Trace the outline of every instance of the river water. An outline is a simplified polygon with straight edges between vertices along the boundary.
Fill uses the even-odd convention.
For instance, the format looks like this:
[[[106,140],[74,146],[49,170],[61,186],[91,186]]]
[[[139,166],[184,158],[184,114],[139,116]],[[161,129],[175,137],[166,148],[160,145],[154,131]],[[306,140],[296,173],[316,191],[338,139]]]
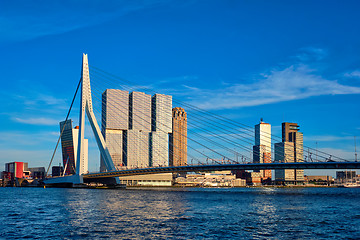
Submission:
[[[66,239],[226,239],[360,239],[360,189],[322,188],[239,188],[225,189],[209,188],[205,189],[195,188],[182,189],[172,188],[121,190],[99,189],[17,188],[0,188],[1,197],[0,206],[0,239],[23,239],[27,238]]]

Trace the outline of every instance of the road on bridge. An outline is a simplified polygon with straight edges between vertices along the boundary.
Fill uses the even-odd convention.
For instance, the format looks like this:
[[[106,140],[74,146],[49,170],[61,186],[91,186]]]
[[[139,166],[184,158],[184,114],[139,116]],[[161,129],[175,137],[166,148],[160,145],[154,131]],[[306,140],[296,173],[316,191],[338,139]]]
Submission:
[[[299,162],[295,163],[260,163],[238,164],[228,164],[206,165],[179,166],[165,167],[144,168],[138,169],[127,169],[115,171],[104,172],[84,174],[82,178],[96,178],[117,177],[134,175],[153,174],[163,173],[182,172],[214,171],[231,170],[264,170],[269,169],[273,170],[278,169],[360,169],[360,162]]]

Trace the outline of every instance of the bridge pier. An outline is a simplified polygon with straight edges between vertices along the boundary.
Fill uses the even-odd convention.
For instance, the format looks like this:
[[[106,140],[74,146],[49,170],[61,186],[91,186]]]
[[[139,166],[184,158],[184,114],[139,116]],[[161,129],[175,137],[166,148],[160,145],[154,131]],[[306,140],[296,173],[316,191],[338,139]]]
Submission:
[[[78,175],[74,174],[76,175],[72,175],[60,177],[55,177],[46,179],[43,181],[45,185],[45,186],[64,187],[75,187],[84,186],[83,176],[82,175]]]

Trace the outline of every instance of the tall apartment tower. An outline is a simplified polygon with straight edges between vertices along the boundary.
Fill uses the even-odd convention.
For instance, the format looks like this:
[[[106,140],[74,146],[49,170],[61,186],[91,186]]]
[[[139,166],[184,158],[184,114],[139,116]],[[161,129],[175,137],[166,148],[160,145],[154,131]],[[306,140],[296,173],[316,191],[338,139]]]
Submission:
[[[299,125],[295,123],[284,122],[282,125],[282,143],[275,143],[275,162],[303,162],[303,134],[299,130]],[[292,169],[284,169],[280,170],[275,170],[275,177],[276,181],[282,181],[286,183],[295,184],[302,183],[304,180],[304,169],[298,169],[294,170]]]
[[[149,135],[151,131],[151,95],[146,94],[142,92],[132,92],[129,97],[129,115],[128,119],[129,125],[129,129],[124,132],[124,145],[123,143],[124,152],[123,156],[127,166],[130,168],[134,168],[139,167],[144,168],[149,166]]]
[[[256,163],[271,163],[271,125],[262,121],[262,118],[260,122],[260,123],[256,125],[255,126],[255,144],[253,147],[253,162]],[[262,180],[270,179],[271,181],[271,170],[260,170],[260,176]]]
[[[126,164],[123,155],[123,146],[124,132],[129,129],[129,92],[116,89],[107,89],[102,95],[102,122],[101,120],[102,133],[106,143],[108,149],[114,164],[117,169],[119,169]],[[100,171],[107,171],[105,164],[101,156]]]
[[[63,130],[61,137],[62,152],[63,160],[63,165],[65,170],[65,174],[70,175],[75,174],[76,170],[76,163],[78,143],[79,130],[78,127],[72,128],[72,119],[67,119],[69,120],[60,122],[60,134]],[[83,157],[82,166],[80,166],[80,174],[88,173],[88,139],[84,139],[84,153]]]
[[[152,119],[150,138],[150,147],[149,151],[150,157],[150,166],[169,166],[169,134],[172,133],[172,96],[161,94],[155,94],[152,98],[151,111]]]
[[[170,137],[169,150],[169,162],[170,166],[185,166],[187,163],[187,114],[183,108],[177,107],[172,109],[172,133],[168,136]]]

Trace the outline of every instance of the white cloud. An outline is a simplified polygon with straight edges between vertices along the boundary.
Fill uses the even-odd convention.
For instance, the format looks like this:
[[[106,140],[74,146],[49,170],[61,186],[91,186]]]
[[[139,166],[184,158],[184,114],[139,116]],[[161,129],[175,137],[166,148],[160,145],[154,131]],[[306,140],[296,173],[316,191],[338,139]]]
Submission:
[[[154,7],[168,2],[168,0],[123,1],[112,1],[107,4],[103,4],[103,2],[79,0],[81,1],[75,1],[71,4],[66,4],[59,1],[42,1],[38,4],[33,4],[32,2],[24,1],[19,5],[18,3],[9,1],[7,4],[2,4],[2,14],[0,17],[0,37],[1,41],[20,41],[32,39],[43,36],[59,34],[94,25],[103,23],[132,12]]]
[[[342,158],[346,160],[354,161],[354,152],[348,151],[342,150],[344,149],[327,148],[319,148],[318,150],[329,154],[329,158],[330,156],[330,155]],[[332,159],[335,160],[337,159]]]
[[[344,76],[347,77],[353,77],[360,78],[360,70],[356,70],[354,71],[345,73]]]
[[[42,102],[48,105],[62,105],[66,104],[66,100],[64,99],[56,98],[53,96],[40,94],[38,97],[37,101],[40,102]]]
[[[186,75],[184,76],[168,78],[157,81],[152,84],[155,85],[166,84],[170,83],[181,82],[186,82],[191,81],[198,80],[198,77],[196,76],[190,76]]]
[[[275,69],[266,74],[262,74],[261,78],[256,82],[248,84],[237,84],[221,89],[199,89],[195,87],[186,86],[188,93],[196,97],[191,104],[204,109],[226,109],[253,106],[261,105],[280,102],[307,98],[315,96],[328,95],[351,94],[360,94],[360,88],[341,84],[336,80],[328,80],[319,75],[307,65],[301,64],[296,64],[283,69]]]
[[[47,143],[52,142],[55,144],[60,134],[59,132],[45,131],[40,132],[36,132],[14,131],[4,131],[0,132],[0,144],[4,146],[9,146],[11,145],[16,146],[24,146],[24,147],[28,146],[39,145],[39,146],[47,142]]]
[[[182,85],[184,88],[195,91],[201,91],[201,89],[194,87],[186,85]]]
[[[304,136],[304,140],[307,141],[311,141],[326,142],[337,141],[350,140],[354,140],[354,136],[339,136],[327,135],[324,135],[320,136]]]
[[[67,108],[67,100],[62,98],[57,98],[51,95],[47,95],[40,93],[29,92],[27,96],[19,95],[13,95],[13,98],[19,101],[20,101],[26,106],[30,107],[37,106],[41,105],[42,107],[45,105],[58,105],[58,106],[63,108],[65,105]]]
[[[44,118],[27,118],[13,117],[12,120],[16,122],[33,125],[49,125],[49,126],[53,125],[57,125],[59,124],[59,120],[58,119]]]
[[[299,53],[294,57],[297,59],[301,61],[301,62],[314,61],[319,61],[325,58],[328,54],[327,50],[326,50],[322,48],[310,47],[300,48],[300,53]]]

